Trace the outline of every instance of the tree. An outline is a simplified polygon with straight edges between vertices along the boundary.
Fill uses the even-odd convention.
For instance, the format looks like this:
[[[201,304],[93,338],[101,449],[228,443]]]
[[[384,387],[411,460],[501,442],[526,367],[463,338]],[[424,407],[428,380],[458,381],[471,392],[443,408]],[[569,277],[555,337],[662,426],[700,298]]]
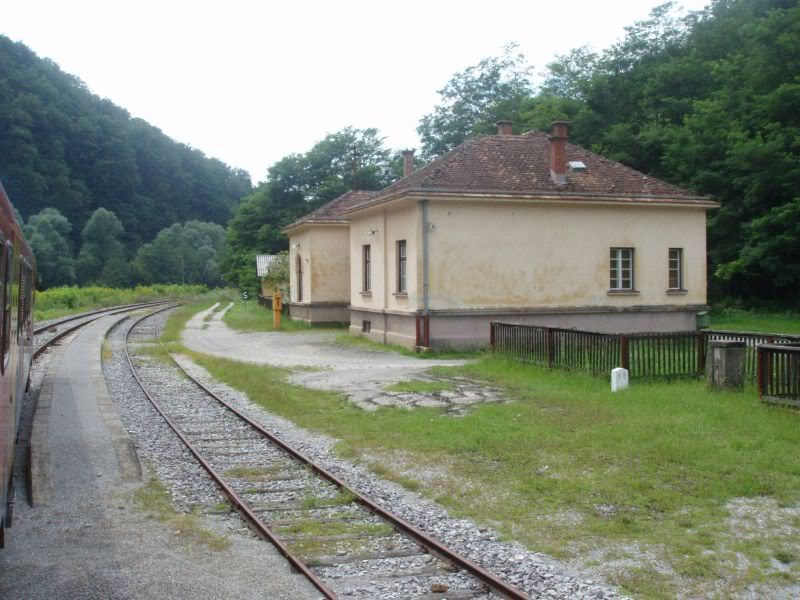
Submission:
[[[219,261],[225,242],[225,229],[219,224],[193,221],[183,224],[176,223],[160,232],[153,241],[140,247],[134,261],[133,268],[136,278],[144,283],[161,283],[202,284],[212,288],[221,284]]]
[[[255,273],[255,255],[260,254],[274,254],[288,248],[288,239],[281,231],[293,221],[351,189],[379,190],[394,180],[393,154],[387,150],[377,128],[359,129],[348,127],[320,139],[307,153],[287,155],[269,168],[267,180],[243,200],[236,209],[227,229],[227,246],[221,263],[227,282],[245,289],[257,291],[259,283]]]
[[[434,108],[433,112],[423,116],[417,129],[422,142],[422,156],[429,161],[459,145],[474,134],[492,132],[495,120],[512,118],[516,114],[521,103],[532,95],[531,70],[523,55],[517,51],[517,46],[513,44],[506,47],[502,55],[483,59],[479,63],[453,75],[447,84],[438,91],[440,102]]]
[[[69,239],[69,235],[72,227],[68,220],[57,210],[53,208],[46,208],[31,217],[24,227],[25,234],[37,261],[37,268],[38,288],[43,289],[55,286],[74,284],[76,279],[75,266]]]
[[[126,260],[124,246],[120,240],[124,229],[121,222],[114,213],[104,208],[98,208],[92,214],[82,232],[83,243],[77,261],[77,270],[78,280],[81,285],[94,284],[106,285],[112,287],[123,287],[129,283],[130,279],[129,267]]]
[[[121,240],[130,252],[173,222],[197,219],[225,224],[229,218],[232,206],[252,189],[249,175],[169,138],[159,130],[110,102],[92,94],[79,79],[62,71],[51,61],[37,57],[28,47],[0,35],[0,157],[0,179],[25,219],[47,207],[57,208],[74,226],[71,241],[76,247],[80,242],[80,234],[94,210],[101,206],[115,213],[124,228]]]

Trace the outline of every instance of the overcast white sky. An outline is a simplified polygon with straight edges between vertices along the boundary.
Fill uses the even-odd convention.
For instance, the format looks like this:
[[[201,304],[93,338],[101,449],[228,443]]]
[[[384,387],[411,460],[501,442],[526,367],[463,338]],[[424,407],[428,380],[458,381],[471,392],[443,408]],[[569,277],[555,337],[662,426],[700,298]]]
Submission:
[[[515,40],[538,73],[554,55],[585,44],[601,50],[620,37],[625,26],[645,17],[660,0],[573,0],[566,2],[487,0],[404,0],[393,2],[347,0],[274,2],[237,0],[208,0],[56,1],[17,0],[4,3],[0,17],[0,32],[57,62],[62,69],[80,77],[94,93],[106,97],[163,130],[167,135],[250,172],[254,182],[264,179],[268,166],[288,153],[305,151],[326,134],[347,126],[379,128],[391,148],[417,147],[416,127],[420,118],[435,106],[438,91],[454,72],[501,52],[504,45]],[[686,9],[701,9],[708,0],[681,0]]]

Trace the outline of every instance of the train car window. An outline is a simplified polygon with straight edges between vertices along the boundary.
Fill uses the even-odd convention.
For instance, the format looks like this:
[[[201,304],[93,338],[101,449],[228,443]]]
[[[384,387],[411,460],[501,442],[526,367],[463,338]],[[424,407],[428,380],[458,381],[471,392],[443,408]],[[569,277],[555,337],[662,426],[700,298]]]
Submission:
[[[27,298],[27,266],[25,261],[21,259],[18,280],[18,308],[17,331],[17,340],[21,338],[25,322]]]
[[[6,296],[8,293],[6,282],[6,264],[7,266],[6,256],[8,249],[5,243],[5,239],[0,233],[0,309],[4,309],[0,320],[0,373],[4,373],[6,365],[6,339],[7,337],[5,312],[6,300]]]
[[[11,325],[12,297],[12,285],[14,252],[11,243],[7,241],[5,256],[5,271],[3,279],[4,296],[3,313],[3,331],[2,354],[2,364],[4,373],[10,359]]]

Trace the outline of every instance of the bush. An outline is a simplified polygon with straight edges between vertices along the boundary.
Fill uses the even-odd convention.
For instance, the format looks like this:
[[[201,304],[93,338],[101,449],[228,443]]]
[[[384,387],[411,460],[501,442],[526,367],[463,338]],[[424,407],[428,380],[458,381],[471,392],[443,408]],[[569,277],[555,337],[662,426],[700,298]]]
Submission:
[[[103,307],[167,299],[192,297],[205,293],[209,290],[203,285],[183,285],[157,284],[146,286],[137,286],[133,288],[111,288],[98,286],[80,287],[75,286],[51,288],[37,293],[34,306],[35,310],[34,315],[37,320],[53,318],[72,312],[80,312]]]

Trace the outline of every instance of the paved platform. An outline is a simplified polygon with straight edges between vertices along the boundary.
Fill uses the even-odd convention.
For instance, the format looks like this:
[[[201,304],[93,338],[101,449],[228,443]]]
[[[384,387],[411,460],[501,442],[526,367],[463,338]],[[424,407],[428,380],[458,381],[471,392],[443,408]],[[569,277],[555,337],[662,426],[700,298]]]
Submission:
[[[247,536],[235,535],[230,549],[218,551],[188,546],[164,524],[150,519],[134,507],[133,492],[140,484],[141,472],[133,446],[118,418],[102,377],[101,343],[106,331],[120,316],[102,318],[68,340],[55,353],[42,386],[33,437],[34,507],[30,507],[19,490],[13,527],[6,533],[6,548],[0,551],[0,599],[136,598],[256,598],[295,599],[319,597],[302,577],[291,573],[286,561],[262,542]]]

